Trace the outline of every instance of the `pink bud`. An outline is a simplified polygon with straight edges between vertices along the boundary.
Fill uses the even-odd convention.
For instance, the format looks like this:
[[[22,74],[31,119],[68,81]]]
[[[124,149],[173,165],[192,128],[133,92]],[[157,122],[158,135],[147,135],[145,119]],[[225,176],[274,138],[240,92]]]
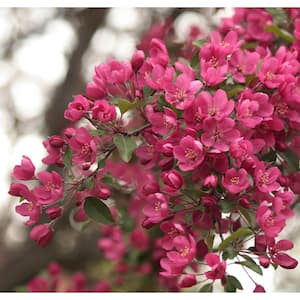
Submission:
[[[75,134],[76,133],[76,129],[74,128],[68,127],[70,128],[66,128],[64,131],[64,135],[68,138],[72,138]]]
[[[145,58],[145,55],[143,51],[141,50],[137,50],[133,55],[131,60],[131,64],[134,71],[135,71],[139,70],[143,63]]]
[[[169,191],[173,191],[173,192],[178,190],[183,186],[184,180],[183,176],[177,171],[175,170],[170,170],[172,171],[167,171],[162,173],[162,179],[165,185],[166,185],[165,189]]]
[[[182,280],[179,284],[179,288],[187,288],[192,286],[196,284],[197,283],[196,278],[196,276],[192,274],[188,274],[184,276]]]
[[[91,163],[89,162],[84,162],[81,167],[82,169],[82,170],[86,171],[90,169],[91,165]]]
[[[61,272],[61,268],[59,264],[55,262],[51,262],[48,267],[48,270],[49,274],[53,275],[51,276],[56,276],[60,274]]]
[[[144,194],[147,195],[153,194],[160,191],[160,187],[158,183],[155,181],[151,181],[147,183],[143,186],[143,188],[142,189]]]
[[[21,164],[14,167],[13,172],[13,176],[15,179],[22,180],[29,180],[33,179],[35,170],[35,167],[32,162],[30,158],[24,155],[23,154],[23,158]]]
[[[61,148],[64,144],[65,143],[63,138],[59,136],[55,135],[54,135],[50,137],[49,140],[50,145],[55,148]]]
[[[174,148],[172,144],[168,143],[167,143],[163,145],[161,149],[161,150],[163,154],[164,155],[169,157],[173,156],[173,148]]]
[[[218,180],[216,176],[214,175],[209,175],[211,176],[207,176],[204,181],[203,185],[209,187],[209,188],[213,188],[216,187],[217,183],[217,179]]]
[[[86,221],[88,217],[87,216],[85,212],[81,207],[75,214],[74,216],[74,220],[77,222],[82,222]]]
[[[53,233],[50,227],[46,224],[42,224],[34,226],[30,232],[30,238],[36,242],[42,247],[46,247],[52,239]]]
[[[55,206],[47,208],[45,212],[46,212],[47,216],[52,220],[53,220],[60,217],[62,213],[62,207],[55,205]]]
[[[255,290],[254,288],[253,292],[266,292],[263,286],[259,285],[256,285]]]
[[[264,268],[268,268],[270,264],[270,260],[266,257],[265,256],[261,256],[260,255],[259,260],[260,265],[264,267]]]
[[[110,197],[111,193],[109,189],[105,188],[101,188],[99,191],[99,195],[100,199],[105,200],[106,200]]]
[[[146,229],[148,229],[152,228],[155,224],[156,223],[152,223],[151,220],[150,222],[148,217],[147,216],[142,223],[142,227]]]

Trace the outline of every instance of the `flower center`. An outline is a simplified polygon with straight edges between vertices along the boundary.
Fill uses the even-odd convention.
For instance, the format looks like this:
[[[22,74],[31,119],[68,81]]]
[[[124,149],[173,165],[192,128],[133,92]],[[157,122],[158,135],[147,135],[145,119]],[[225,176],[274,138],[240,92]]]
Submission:
[[[269,182],[269,174],[268,173],[264,173],[260,178],[260,183],[263,184],[268,184]]]
[[[90,150],[90,148],[89,144],[86,143],[82,145],[81,149],[81,153],[85,155],[89,154]]]
[[[240,178],[237,176],[233,177],[230,179],[230,181],[231,183],[235,185],[238,185],[240,181]]]
[[[184,150],[185,154],[185,156],[188,160],[192,161],[196,159],[197,157],[197,153],[195,152],[196,151],[190,148],[188,148]]]
[[[177,89],[175,94],[175,98],[178,104],[178,102],[183,102],[185,100],[186,96],[186,92],[182,89]]]
[[[217,68],[219,64],[219,63],[216,57],[214,56],[212,56],[209,62],[210,62],[211,66],[215,68]]]
[[[269,71],[266,73],[266,79],[269,80],[273,80],[275,76],[274,73],[273,73]]]
[[[267,227],[273,226],[275,222],[274,218],[271,216],[269,216],[266,220],[265,224],[266,224]]]
[[[56,187],[54,183],[50,182],[48,182],[45,187],[45,190],[48,192],[53,192],[51,191],[55,190]]]
[[[186,257],[189,253],[189,249],[190,250],[186,245],[184,248],[180,250],[180,254],[182,257]]]
[[[161,202],[160,201],[156,201],[154,204],[154,207],[155,211],[159,211],[161,208]]]

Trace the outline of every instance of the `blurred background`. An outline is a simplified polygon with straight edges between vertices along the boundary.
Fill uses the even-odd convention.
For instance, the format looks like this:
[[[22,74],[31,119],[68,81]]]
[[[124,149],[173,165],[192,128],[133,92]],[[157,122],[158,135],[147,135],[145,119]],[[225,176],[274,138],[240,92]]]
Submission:
[[[86,83],[92,79],[94,67],[110,57],[114,57],[120,60],[129,60],[137,45],[144,47],[151,36],[159,35],[163,30],[164,34],[172,38],[172,44],[175,48],[188,40],[189,35],[198,28],[197,35],[199,39],[217,27],[222,17],[233,15],[233,9],[200,8],[107,8],[103,9],[23,8],[0,8],[0,149],[1,164],[0,175],[0,291],[12,291],[23,285],[31,278],[46,267],[50,261],[57,261],[69,271],[84,271],[101,262],[102,254],[95,245],[98,237],[93,231],[87,231],[83,234],[73,230],[68,219],[62,222],[53,243],[45,249],[41,249],[28,239],[27,228],[23,225],[24,219],[14,212],[16,201],[7,195],[11,178],[11,170],[15,164],[19,164],[23,155],[29,156],[38,169],[42,168],[41,160],[46,154],[41,142],[48,136],[60,133],[66,124],[62,114],[74,95],[84,92]],[[277,270],[275,277],[272,270],[267,270],[262,282],[268,291],[299,291],[298,279],[300,274],[299,267],[292,271]],[[300,247],[298,234],[300,225],[295,219],[287,228],[289,237],[295,242],[295,249],[290,253],[300,259]],[[250,280],[238,271],[234,270],[243,283]]]

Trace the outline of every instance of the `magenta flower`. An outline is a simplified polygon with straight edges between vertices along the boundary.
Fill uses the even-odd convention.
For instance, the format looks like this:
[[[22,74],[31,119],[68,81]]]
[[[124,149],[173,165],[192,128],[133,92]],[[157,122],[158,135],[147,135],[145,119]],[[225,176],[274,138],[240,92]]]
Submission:
[[[265,169],[265,167],[258,167],[255,171],[255,182],[256,186],[261,192],[268,193],[277,190],[280,186],[280,185],[277,181],[277,180],[281,174],[280,170],[276,167],[272,167],[268,169]]]
[[[224,152],[229,150],[230,144],[236,141],[240,137],[240,132],[236,129],[234,129],[235,124],[233,120],[229,118],[225,118],[220,120],[213,118],[209,118],[204,121],[203,127],[204,131],[201,137],[201,140],[204,145],[208,147],[212,147],[216,150],[220,152]]]
[[[221,279],[224,277],[226,270],[226,263],[225,261],[221,261],[219,255],[212,253],[208,253],[207,255],[206,253],[205,260],[206,264],[211,267],[211,270],[207,272],[205,272],[205,274],[208,280],[209,279],[214,280]]]
[[[234,108],[234,101],[232,100],[228,101],[227,95],[225,91],[218,89],[213,96],[210,93],[206,92],[201,92],[197,98],[201,111],[202,118],[203,117],[212,117],[219,118],[228,117],[232,112]]]
[[[69,145],[71,148],[73,152],[72,159],[73,162],[77,164],[87,162],[94,163],[96,159],[96,147],[97,147],[94,139],[89,133],[87,129],[83,127],[81,127],[77,129],[75,134],[69,141]]]
[[[27,202],[23,202],[20,204],[16,206],[15,211],[22,216],[26,216],[30,218],[24,223],[24,224],[28,226],[35,225],[33,224],[37,223],[40,218],[41,214],[41,206],[36,203],[36,201],[29,201]]]
[[[167,254],[167,258],[176,263],[179,265],[188,265],[195,258],[196,250],[196,244],[194,238],[190,233],[188,237],[181,235],[174,238],[173,242],[174,248],[175,246],[176,251],[169,251]]]
[[[150,56],[148,59],[148,60],[153,66],[157,64],[161,65],[162,66],[166,66],[169,62],[169,58],[168,51],[164,42],[164,41],[161,40],[156,38],[151,39],[150,48],[149,52]]]
[[[178,286],[180,288],[187,288],[195,285],[196,283],[197,285],[197,280],[195,275],[193,274],[186,274],[179,283]]]
[[[71,103],[68,104],[68,108],[65,110],[64,115],[65,119],[69,120],[73,122],[79,121],[87,112],[90,108],[90,102],[86,98],[81,95],[76,95]]]
[[[256,284],[255,289],[253,291],[254,293],[265,292],[266,292],[263,286]]]
[[[271,239],[268,244],[269,255],[271,256],[271,259],[273,263],[282,267],[286,269],[293,269],[297,267],[298,263],[298,261],[287,254],[282,252],[282,251],[286,251],[292,249],[294,246],[292,241],[288,240],[281,240],[275,243],[275,239]]]
[[[262,42],[271,42],[274,36],[273,33],[269,32],[264,28],[267,26],[272,25],[272,16],[268,13],[265,11],[261,9],[253,9],[247,16],[247,24],[248,22],[247,30],[247,34],[248,34],[250,38],[258,40]]]
[[[51,144],[49,140],[45,140],[44,142],[43,140],[43,145],[47,151],[48,153],[48,155],[42,159],[42,162],[45,164],[49,165],[54,164],[63,165],[62,152],[62,148],[60,147],[55,147]]]
[[[34,178],[35,168],[30,158],[24,155],[23,154],[23,158],[21,162],[21,165],[18,165],[14,167],[12,175],[15,179],[20,180],[30,180]]]
[[[285,220],[289,218],[292,218],[295,214],[290,207],[292,204],[294,200],[294,194],[291,192],[278,192],[274,198],[272,202],[272,205],[274,209],[274,211],[278,217],[279,218],[283,218],[281,219]]]
[[[294,27],[294,35],[297,40],[300,40],[300,18],[299,18],[295,20]]]
[[[174,106],[178,109],[183,110],[188,107],[191,106],[195,98],[195,94],[199,91],[202,86],[201,82],[197,80],[191,81],[190,77],[189,77],[185,74],[180,74],[176,79],[175,83],[166,83],[165,87],[166,93],[165,95],[166,101]]]
[[[168,202],[168,198],[164,195],[160,193],[156,193],[149,195],[146,199],[146,204],[144,207],[143,211],[144,215],[148,217],[150,222],[154,223],[158,223],[167,217],[169,212]]]
[[[216,32],[212,32],[210,35],[211,44],[215,46],[216,47],[220,47],[225,54],[227,55],[231,53],[240,46],[243,42],[244,41],[238,41],[238,35],[236,31],[229,31],[226,35],[223,40],[222,40],[221,36],[219,32],[215,31]]]
[[[45,247],[49,244],[52,239],[53,233],[50,227],[46,224],[42,224],[34,226],[30,232],[30,238],[39,244],[39,246],[44,247]]]
[[[247,172],[244,168],[237,170],[233,168],[232,168],[228,170],[227,170],[225,174],[226,175],[222,177],[222,184],[229,192],[233,194],[237,194],[245,190],[249,187],[250,183],[249,179],[247,177]]]
[[[269,102],[269,98],[267,94],[262,93],[258,93],[252,94],[251,92],[247,93],[247,91],[239,100],[236,110],[237,110],[237,118],[242,125],[249,128],[253,128],[258,125],[265,120],[270,120],[274,110],[273,105]]]
[[[44,185],[42,186],[38,186],[34,188],[34,194],[37,199],[37,203],[43,205],[52,203],[57,201],[61,198],[63,197],[63,182],[61,177],[57,172],[53,171],[51,172],[43,171],[39,173],[38,172],[38,177],[39,181]]]
[[[243,51],[239,49],[232,53],[230,61],[230,70],[234,79],[238,82],[243,84],[246,80],[246,75],[250,75],[255,73],[257,67],[258,61],[260,57],[258,53],[256,52]]]
[[[267,237],[273,238],[277,236],[282,230],[285,225],[285,221],[278,217],[273,215],[272,211],[269,209],[268,205],[269,204],[265,201],[260,204],[260,205],[257,210],[256,217],[258,223],[260,227]]]
[[[164,135],[168,134],[171,130],[175,128],[177,124],[177,118],[176,113],[172,110],[166,107],[164,107],[164,112],[155,112],[153,111],[153,107],[149,104],[146,108],[146,114],[148,119],[152,126],[151,128],[153,132],[157,134]]]
[[[161,91],[165,89],[166,85],[170,85],[174,77],[175,72],[173,68],[171,67],[167,67],[166,69],[157,63],[156,65],[154,65],[150,75],[150,72],[146,72],[145,75],[145,80],[146,84],[150,86],[152,89],[156,90]]]
[[[116,117],[116,109],[114,105],[110,105],[106,100],[96,100],[92,109],[92,115],[94,119],[98,120],[103,123],[114,121]]]
[[[258,76],[261,82],[265,84],[268,88],[276,88],[280,86],[284,81],[285,79],[284,75],[280,73],[280,65],[281,65],[278,59],[274,57],[269,57],[271,58],[265,58],[262,63],[261,67],[258,73]]]
[[[53,220],[57,219],[58,218],[62,215],[63,208],[57,205],[53,205],[55,206],[50,207],[45,210],[45,212],[50,219]]]
[[[186,232],[181,224],[170,221],[166,221],[162,223],[161,223],[160,227],[161,231],[165,233],[164,237],[162,238],[161,243],[162,247],[166,250],[170,250],[174,247],[173,242],[174,238],[179,235],[182,235]]]
[[[216,85],[220,83],[225,80],[228,69],[227,55],[226,54],[221,46],[216,46],[212,44],[205,44],[200,51],[199,58],[200,56],[200,64],[201,76],[205,81],[209,85]]]
[[[192,137],[190,136],[186,136],[180,140],[179,146],[175,146],[173,152],[174,152],[174,156],[179,162],[179,167],[182,171],[186,171],[193,170],[202,163],[204,159],[203,148],[203,147],[200,141],[196,140]]]

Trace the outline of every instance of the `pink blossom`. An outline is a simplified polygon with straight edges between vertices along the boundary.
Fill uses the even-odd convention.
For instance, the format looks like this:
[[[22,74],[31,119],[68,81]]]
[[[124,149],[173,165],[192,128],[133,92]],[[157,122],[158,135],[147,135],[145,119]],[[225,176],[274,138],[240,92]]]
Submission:
[[[255,170],[255,183],[257,188],[262,192],[266,193],[271,192],[277,190],[280,186],[280,185],[277,181],[277,180],[281,174],[280,170],[276,167],[272,167],[268,169],[264,169],[266,168],[261,166]]]
[[[292,204],[294,200],[294,194],[290,192],[278,192],[274,198],[272,202],[273,207],[275,212],[278,217],[283,219],[284,220],[290,218],[292,218],[295,214],[291,209],[290,207]]]
[[[202,86],[201,82],[197,80],[191,81],[189,77],[188,76],[184,74],[180,74],[176,79],[177,80],[173,83],[167,83],[165,86],[166,93],[165,95],[166,101],[174,106],[179,110],[183,110],[188,107],[192,104],[195,98],[195,94],[199,91]]]
[[[210,118],[205,120],[203,126],[204,132],[201,137],[201,141],[205,146],[214,148],[220,152],[224,152],[229,150],[229,147],[231,143],[235,142],[240,135],[240,132],[236,129],[234,129],[235,124],[233,120],[229,118],[225,118],[218,120],[214,118]]]
[[[79,121],[87,112],[89,110],[90,106],[89,100],[88,100],[84,97],[81,95],[76,95],[71,103],[68,104],[68,108],[65,110],[64,115],[65,119],[67,119],[73,122]]]
[[[34,178],[35,168],[30,158],[24,155],[22,160],[21,165],[19,165],[15,166],[13,170],[13,174],[12,174],[15,179],[22,180],[30,180]]]
[[[150,222],[154,223],[158,223],[167,217],[169,212],[168,203],[168,198],[164,195],[160,193],[156,193],[149,195],[146,199],[146,204],[143,210],[144,214],[148,217]]]
[[[256,52],[243,51],[239,49],[235,51],[234,51],[232,55],[231,54],[230,65],[230,70],[232,73],[233,78],[238,82],[243,84],[246,80],[246,75],[250,75],[255,73],[257,67],[258,61],[260,57],[258,53]]]
[[[283,74],[280,73],[280,63],[278,59],[274,57],[269,57],[271,58],[265,58],[262,63],[261,67],[258,73],[258,76],[261,82],[265,84],[268,88],[276,88],[280,86],[283,83],[285,78]]]
[[[210,34],[210,36],[211,44],[217,47],[220,47],[225,54],[227,55],[231,53],[236,49],[241,46],[242,42],[243,41],[238,41],[238,35],[236,31],[229,31],[226,35],[222,41],[222,39],[220,33],[216,31],[215,31]]]
[[[61,147],[57,147],[52,145],[49,140],[45,140],[44,142],[43,140],[43,145],[47,151],[48,153],[48,155],[42,159],[42,162],[45,164],[50,165],[52,164],[63,165],[62,153],[62,149]]]
[[[22,200],[22,203],[16,206],[15,211],[19,214],[23,216],[28,216],[29,218],[24,224],[28,226],[35,225],[33,224],[37,223],[40,218],[41,214],[41,206],[36,203],[36,200],[34,201],[23,202]]]
[[[232,112],[234,108],[234,101],[232,100],[228,101],[227,95],[225,91],[218,89],[213,96],[208,92],[202,92],[198,95],[197,99],[201,110],[201,116],[204,117],[212,117],[219,118],[228,117]]]
[[[162,247],[166,250],[171,250],[173,247],[173,241],[176,236],[181,235],[185,233],[185,231],[182,225],[181,224],[170,221],[166,221],[162,223],[161,222],[160,228],[165,234],[161,241],[161,243]]]
[[[258,223],[260,227],[267,237],[273,238],[277,236],[282,230],[285,225],[285,221],[273,215],[272,211],[268,208],[268,203],[265,201],[260,204],[260,205],[257,210],[256,217]]]
[[[268,244],[268,247],[269,253],[271,257],[272,262],[286,269],[293,269],[297,267],[298,263],[298,261],[287,254],[282,252],[283,251],[289,250],[293,248],[294,246],[292,241],[288,240],[281,240],[275,243],[275,239],[271,239]]]
[[[295,20],[294,27],[294,35],[297,40],[300,40],[300,18],[299,18]]]
[[[161,40],[156,38],[151,39],[150,48],[149,52],[150,56],[148,59],[149,62],[153,65],[154,65],[158,64],[162,66],[166,66],[169,62],[169,58],[168,51],[164,42],[164,41]]]
[[[98,120],[103,123],[114,121],[116,117],[116,109],[114,105],[110,105],[106,100],[96,100],[92,109],[92,115],[94,119]]]
[[[221,279],[224,277],[226,270],[226,263],[225,261],[221,261],[219,255],[212,253],[208,253],[207,255],[206,253],[205,260],[206,264],[211,267],[211,270],[207,272],[205,272],[206,277],[209,279],[214,280]]]
[[[42,224],[34,226],[30,232],[30,238],[39,244],[39,246],[44,247],[45,247],[49,244],[52,239],[53,233],[50,227],[46,224]]]
[[[177,126],[177,118],[176,113],[172,110],[166,107],[164,107],[164,112],[154,112],[152,106],[148,105],[146,108],[146,115],[148,119],[152,126],[151,128],[153,132],[157,134],[164,135],[168,134],[173,129]]]
[[[42,186],[38,186],[34,188],[34,194],[37,199],[37,202],[42,205],[47,204],[49,204],[58,201],[63,195],[63,182],[61,177],[57,172],[53,171],[52,172],[42,171],[42,172],[38,173],[38,177],[39,181],[44,185]]]
[[[273,33],[269,32],[264,28],[267,26],[272,25],[272,16],[268,13],[265,11],[261,9],[255,9],[250,12],[247,16],[247,34],[248,32],[250,38],[258,40],[264,42],[271,42],[274,36]]]
[[[187,136],[183,138],[180,141],[179,145],[174,147],[174,154],[175,158],[179,161],[179,168],[183,171],[187,171],[195,169],[195,168],[201,164],[204,159],[203,148],[203,147],[200,141],[196,140],[192,137],[191,136]]]
[[[240,123],[244,126],[249,128],[253,128],[258,125],[265,120],[269,120],[273,112],[273,105],[269,102],[269,98],[267,94],[263,93],[253,93],[246,91],[239,100],[237,107],[237,117]]]
[[[171,83],[174,77],[174,72],[175,74],[174,68],[170,67],[165,68],[158,64],[157,64],[153,66],[151,73],[146,71],[145,76],[145,80],[146,84],[152,88],[152,89],[160,91],[164,90],[167,85]]]
[[[144,51],[140,50],[136,50],[133,54],[131,60],[132,69],[135,71],[139,70],[142,65],[143,64],[145,59],[145,55]]]
[[[76,129],[76,132],[74,136],[69,140],[69,144],[73,152],[72,159],[73,162],[77,164],[81,163],[88,162],[94,163],[96,159],[96,144],[94,139],[89,133],[87,129],[83,127],[79,127],[81,128]]]
[[[209,85],[216,85],[220,83],[225,80],[228,69],[228,64],[226,56],[227,56],[222,47],[211,44],[205,44],[200,51],[199,58],[200,56],[200,64],[201,76],[205,81]]]
[[[242,168],[238,170],[232,168],[228,170],[227,170],[225,174],[226,175],[222,177],[222,183],[225,188],[231,193],[233,194],[237,194],[245,190],[249,187],[250,183],[249,179],[247,177],[247,172],[246,170]]]

